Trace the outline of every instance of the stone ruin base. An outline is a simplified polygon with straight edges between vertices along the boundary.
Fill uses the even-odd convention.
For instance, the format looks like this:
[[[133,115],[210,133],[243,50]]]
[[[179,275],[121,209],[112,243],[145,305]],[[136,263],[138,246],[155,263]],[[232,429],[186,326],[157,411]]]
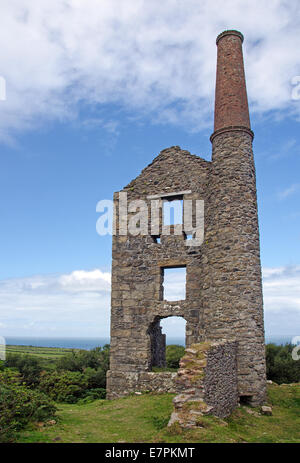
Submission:
[[[168,426],[176,423],[185,428],[197,427],[197,422],[201,416],[210,414],[222,418],[229,416],[237,405],[239,400],[237,386],[237,370],[236,361],[237,343],[234,341],[222,341],[220,342],[204,342],[192,345],[186,349],[184,357],[180,360],[180,368],[175,379],[178,389],[185,391],[173,398],[174,410],[171,416]]]
[[[171,373],[173,372],[139,372],[117,371],[109,370],[107,373],[107,392],[108,390],[107,399],[113,399],[123,397],[131,393],[138,392],[144,392],[149,391],[159,393],[163,393],[167,392],[172,393],[178,393],[183,390],[179,383],[176,382],[177,372]]]

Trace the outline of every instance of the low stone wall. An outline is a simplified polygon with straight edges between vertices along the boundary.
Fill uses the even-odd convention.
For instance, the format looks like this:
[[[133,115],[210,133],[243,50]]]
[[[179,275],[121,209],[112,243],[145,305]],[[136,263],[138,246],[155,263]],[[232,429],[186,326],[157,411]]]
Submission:
[[[235,341],[223,341],[219,342],[206,342],[195,344],[186,349],[184,357],[180,360],[180,368],[175,379],[178,388],[184,392],[175,397],[173,401],[174,405],[174,411],[172,414],[169,425],[177,422],[183,427],[192,427],[197,426],[197,421],[202,415],[211,414],[220,417],[225,417],[231,414],[238,403],[237,376],[237,364],[236,366],[237,344]]]
[[[176,382],[177,373],[167,372],[133,372],[111,371],[111,370],[107,372],[107,389],[108,391],[107,398],[112,399],[124,396],[134,392],[141,392],[150,391],[160,393],[170,392],[171,393],[177,393],[182,391],[182,386]],[[109,387],[113,383],[113,388]]]

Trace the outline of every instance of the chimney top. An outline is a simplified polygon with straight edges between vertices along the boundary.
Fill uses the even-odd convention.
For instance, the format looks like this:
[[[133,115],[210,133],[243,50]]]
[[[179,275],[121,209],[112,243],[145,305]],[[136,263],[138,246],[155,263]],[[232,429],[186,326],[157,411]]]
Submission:
[[[224,31],[218,35],[216,40],[216,44],[218,44],[219,40],[225,36],[229,35],[233,35],[238,36],[241,40],[243,44],[244,38],[244,37],[242,33],[236,30],[226,30]]]
[[[234,130],[240,130],[245,131],[253,137],[253,132],[251,131],[245,78],[242,46],[243,36],[239,31],[233,30],[227,30],[218,35],[216,40],[217,46],[217,65],[216,80],[215,101],[214,132],[211,137],[211,142],[217,134]]]

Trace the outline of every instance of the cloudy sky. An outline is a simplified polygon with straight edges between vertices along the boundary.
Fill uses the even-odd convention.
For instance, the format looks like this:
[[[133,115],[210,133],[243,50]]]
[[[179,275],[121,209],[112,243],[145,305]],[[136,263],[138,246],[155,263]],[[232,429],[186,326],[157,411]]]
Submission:
[[[254,149],[256,162],[267,334],[300,334],[300,181],[299,132],[300,114],[300,13],[298,0],[229,0],[225,1],[193,0],[100,0],[11,0],[1,4],[0,57],[0,136],[1,151],[0,188],[1,239],[0,244],[0,335],[109,336],[109,281],[111,257],[110,236],[100,237],[96,232],[96,203],[102,199],[111,199],[113,193],[125,185],[166,146],[177,145],[209,160],[211,153],[209,137],[212,132],[216,55],[215,37],[224,29],[238,29],[245,35],[244,54],[252,127],[255,133]]]

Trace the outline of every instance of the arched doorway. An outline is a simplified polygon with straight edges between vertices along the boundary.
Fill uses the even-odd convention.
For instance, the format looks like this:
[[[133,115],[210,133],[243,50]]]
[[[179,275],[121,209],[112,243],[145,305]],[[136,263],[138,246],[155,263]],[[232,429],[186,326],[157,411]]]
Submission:
[[[180,316],[160,317],[158,315],[150,325],[147,332],[150,338],[150,346],[149,371],[156,371],[168,369],[169,370],[177,370],[179,358],[181,358],[184,352],[186,327],[186,320]]]

